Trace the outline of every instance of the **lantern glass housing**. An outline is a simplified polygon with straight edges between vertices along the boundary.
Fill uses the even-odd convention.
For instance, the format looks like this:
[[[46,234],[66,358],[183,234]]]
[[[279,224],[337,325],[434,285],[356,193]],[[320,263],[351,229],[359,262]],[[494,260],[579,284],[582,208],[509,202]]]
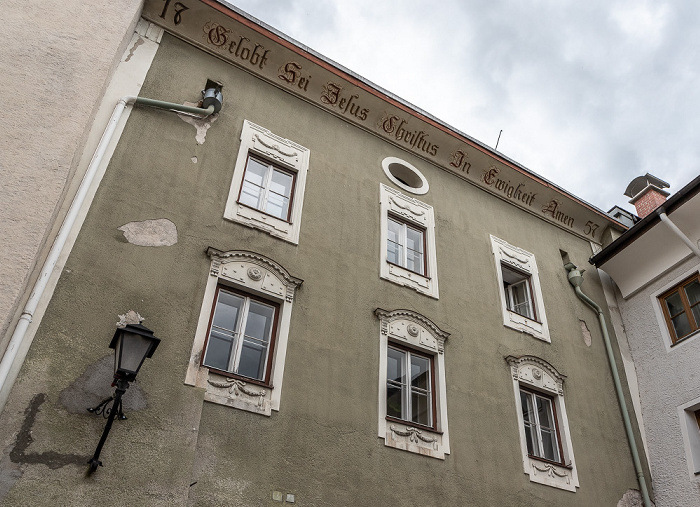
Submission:
[[[115,349],[115,355],[114,374],[116,378],[132,381],[136,376],[145,358],[150,358],[158,346],[160,339],[156,338],[151,330],[140,324],[129,324],[122,328],[117,329],[109,347]]]

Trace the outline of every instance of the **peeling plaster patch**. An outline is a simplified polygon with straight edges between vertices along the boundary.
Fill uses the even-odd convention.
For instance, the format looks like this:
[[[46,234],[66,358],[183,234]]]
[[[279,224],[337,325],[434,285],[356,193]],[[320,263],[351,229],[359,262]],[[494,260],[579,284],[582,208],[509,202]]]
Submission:
[[[192,125],[196,128],[197,133],[195,137],[197,143],[201,145],[204,144],[207,131],[210,127],[218,118],[219,114],[213,114],[205,118],[198,117],[183,113],[178,113],[178,116],[184,121]],[[201,107],[200,103],[183,102],[185,103],[183,105],[195,107]]]
[[[177,229],[174,223],[167,219],[157,219],[155,220],[147,220],[140,222],[130,222],[118,228],[118,230],[123,231],[124,236],[129,243],[139,246],[149,246],[153,247],[162,246],[171,246],[177,243],[178,240]]]
[[[639,491],[635,489],[629,489],[617,503],[617,507],[643,507],[643,501],[641,495]],[[653,501],[651,505],[654,505]]]
[[[52,469],[60,468],[69,464],[73,464],[81,466],[85,466],[86,460],[86,456],[73,454],[64,454],[53,451],[47,451],[40,453],[30,453],[26,452],[29,447],[34,440],[32,436],[32,429],[41,405],[45,402],[47,396],[43,393],[39,393],[34,396],[31,401],[25,412],[25,418],[19,431],[16,438],[15,444],[9,455],[11,462],[25,464],[43,464]]]
[[[198,160],[196,156],[193,156],[191,159],[191,160],[195,165],[198,161]]]
[[[583,337],[584,341],[587,346],[590,347],[592,343],[592,340],[590,332],[585,321],[581,320],[580,321],[581,330]]]
[[[140,36],[138,39],[133,45],[130,49],[129,55],[125,58],[124,62],[129,62],[129,61],[134,54],[137,48],[145,42]]]
[[[96,406],[103,400],[113,394],[113,390],[110,386],[113,379],[114,366],[114,359],[113,354],[109,354],[87,368],[85,372],[70,385],[60,393],[59,400],[69,413],[76,414],[88,414],[87,408]],[[125,415],[132,411],[142,410],[147,407],[146,395],[139,386],[137,382],[133,382],[122,399],[122,404]]]

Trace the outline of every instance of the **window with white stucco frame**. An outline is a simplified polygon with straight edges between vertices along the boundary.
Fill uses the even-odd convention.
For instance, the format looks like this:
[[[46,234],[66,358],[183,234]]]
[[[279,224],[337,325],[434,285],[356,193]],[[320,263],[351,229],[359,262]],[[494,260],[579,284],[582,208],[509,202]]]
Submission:
[[[449,335],[424,316],[409,310],[388,311],[376,308],[375,314],[380,320],[379,344],[380,348],[378,412],[378,435],[387,446],[443,460],[450,452],[449,433],[448,429],[445,375],[444,344]]]
[[[678,411],[681,422],[681,428],[689,473],[690,477],[697,480],[700,476],[700,398],[697,398],[692,401],[678,408]]]
[[[279,408],[292,307],[296,290],[303,281],[293,276],[278,263],[260,254],[246,251],[221,251],[210,247],[207,251],[211,265],[185,380],[185,384],[205,389],[204,400],[268,416]]]
[[[700,331],[697,327],[700,322],[700,310],[698,284],[700,277],[697,266],[683,273],[655,291],[650,295],[652,307],[656,316],[660,331],[660,337],[667,352],[680,348],[696,340],[700,335]]]
[[[551,342],[543,300],[537,265],[533,254],[527,251],[512,245],[501,239],[491,235],[490,237],[495,263],[504,326],[526,333],[547,342]]]
[[[380,277],[397,284],[411,288],[420,293],[439,299],[435,237],[435,220],[433,207],[380,183],[381,232],[380,263]]]
[[[563,384],[565,377],[546,361],[534,356],[506,356],[506,360],[511,369],[517,418],[520,437],[520,447],[524,471],[529,477],[530,481],[574,492],[579,485],[564,398]]]
[[[242,130],[240,146],[235,165],[232,182],[224,212],[224,217],[232,221],[267,232],[271,235],[298,245],[306,180],[309,163],[309,149],[274,134],[268,130],[245,119]]]

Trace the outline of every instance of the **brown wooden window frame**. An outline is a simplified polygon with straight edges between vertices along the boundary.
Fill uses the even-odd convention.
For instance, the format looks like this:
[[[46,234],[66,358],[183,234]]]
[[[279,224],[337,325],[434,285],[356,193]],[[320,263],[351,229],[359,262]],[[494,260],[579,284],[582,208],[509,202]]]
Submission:
[[[556,396],[552,396],[536,390],[527,388],[520,383],[519,390],[529,395],[538,396],[550,401],[552,409],[552,417],[554,421],[555,428],[554,428],[557,441],[557,448],[559,455],[559,461],[551,460],[536,454],[531,454],[528,450],[528,457],[537,460],[562,466],[567,466],[564,461],[565,458],[563,450],[563,446],[561,433],[559,425],[559,421],[556,404]],[[525,432],[529,431],[525,424],[524,414],[521,414],[523,421],[523,428]],[[541,435],[538,428],[538,439],[541,439]]]
[[[244,291],[237,290],[226,285],[218,284],[216,290],[214,300],[212,306],[206,337],[202,351],[200,365],[207,368],[212,372],[232,378],[236,378],[250,383],[272,388],[270,381],[274,351],[277,339],[279,319],[280,317],[280,304],[257,296]],[[236,372],[219,369],[205,364],[205,362],[214,316],[219,298],[219,295],[222,290],[226,292],[242,298],[251,300],[274,308],[274,313],[272,325],[265,364],[265,373],[263,379],[258,379],[240,374]],[[245,330],[245,322],[241,322],[239,327]]]
[[[295,194],[297,178],[297,172],[284,168],[257,154],[251,154],[250,151],[247,155],[240,187],[238,190],[237,204],[249,208],[276,219],[291,223],[291,216]],[[287,208],[287,213],[285,217],[279,217],[264,210],[267,199],[264,202],[263,209],[241,202],[241,196],[242,190],[246,182],[246,176],[248,172],[249,162],[252,159],[259,163],[267,166],[268,170],[277,171],[288,175],[292,177],[292,184],[290,190],[289,202]],[[263,191],[267,192],[269,189],[262,187]]]
[[[428,265],[427,232],[425,227],[421,226],[394,214],[395,213],[388,213],[386,218],[387,222],[387,244],[385,245],[387,258],[387,263],[401,268],[416,274],[425,278],[429,278],[428,273]],[[423,273],[416,271],[405,266],[388,260],[389,255],[388,251],[389,243],[388,233],[389,229],[388,220],[392,220],[403,225],[404,226],[420,233],[421,235],[423,251],[423,261],[422,265],[423,269]],[[407,251],[408,249],[406,244],[400,244],[401,248]],[[407,244],[407,234],[406,236],[405,241]]]
[[[410,355],[413,355],[425,358],[429,360],[430,376],[430,391],[431,425],[426,425],[407,419],[398,418],[393,416],[386,415],[386,420],[409,425],[414,427],[428,430],[434,433],[441,433],[437,431],[437,412],[436,393],[435,374],[434,355],[418,351],[413,348],[404,346],[391,341],[387,342],[387,356],[383,359],[388,362],[388,351],[392,348],[407,353],[407,362],[409,367],[406,372],[407,382],[408,398],[409,402],[408,411],[410,414],[410,396],[411,392],[410,385]],[[388,368],[387,371],[387,377],[385,380],[385,388],[387,391],[387,406],[389,401],[388,388]],[[388,405],[385,410],[388,414]]]
[[[668,331],[673,345],[686,339],[697,333],[700,329],[700,322],[697,323],[691,308],[700,307],[700,302],[690,305],[687,295],[684,288],[694,282],[700,283],[700,273],[696,273],[685,279],[658,297],[662,310]],[[690,332],[678,338],[672,319],[685,313],[691,328]],[[684,311],[671,316],[665,299],[670,297],[675,293],[679,294]]]

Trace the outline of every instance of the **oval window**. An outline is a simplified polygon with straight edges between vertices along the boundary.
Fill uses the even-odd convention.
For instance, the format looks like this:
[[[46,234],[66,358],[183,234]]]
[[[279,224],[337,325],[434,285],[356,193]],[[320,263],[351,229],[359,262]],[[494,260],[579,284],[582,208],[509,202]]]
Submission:
[[[387,157],[382,162],[382,168],[389,179],[399,187],[409,192],[416,194],[424,194],[428,192],[429,188],[428,181],[418,169],[409,163],[396,157]]]

